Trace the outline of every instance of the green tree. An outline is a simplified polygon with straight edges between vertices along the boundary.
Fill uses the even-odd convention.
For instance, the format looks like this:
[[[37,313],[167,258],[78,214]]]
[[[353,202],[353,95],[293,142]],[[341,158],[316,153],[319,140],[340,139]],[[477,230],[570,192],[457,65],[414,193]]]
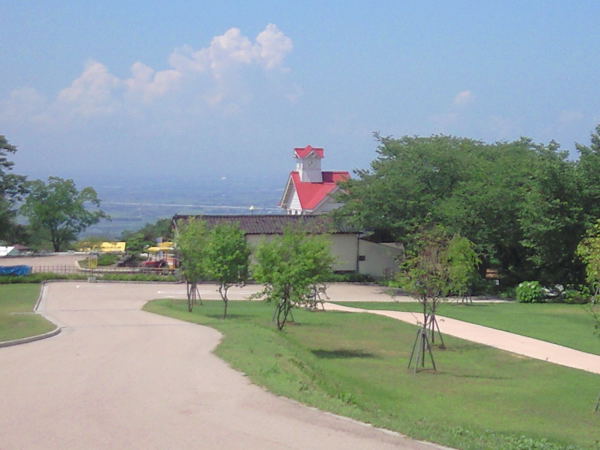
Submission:
[[[526,138],[511,142],[488,144],[475,140],[445,136],[390,138],[377,135],[378,153],[369,170],[356,170],[357,177],[343,184],[338,198],[344,206],[334,212],[336,219],[373,232],[375,239],[400,241],[409,246],[423,225],[442,224],[451,233],[458,233],[473,242],[481,260],[481,270],[491,266],[501,268],[506,283],[514,284],[525,279],[539,279],[549,284],[581,279],[583,269],[573,262],[575,248],[583,233],[587,208],[600,212],[595,195],[599,192],[600,152],[594,147],[600,140],[593,138],[594,145],[589,149],[581,147],[581,161],[577,163],[568,160],[557,144],[539,145]]]
[[[546,285],[561,283],[577,283],[582,281],[582,269],[574,263],[575,250],[585,231],[584,215],[576,172],[576,163],[568,160],[568,152],[560,150],[559,145],[552,141],[548,146],[536,146],[536,159],[530,171],[531,177],[519,211],[518,223],[523,235],[521,242],[525,250],[526,261],[522,265],[524,273],[529,273],[530,278],[537,280]]]
[[[586,217],[586,226],[590,228],[600,216],[600,123],[591,135],[591,141],[589,146],[575,144],[579,154],[577,166],[578,178],[579,179],[583,210]]]
[[[448,265],[448,272],[449,290],[460,296],[463,300],[470,299],[473,284],[479,277],[477,269],[481,261],[476,251],[473,243],[465,237],[455,234],[448,244],[445,257]]]
[[[121,239],[127,243],[127,251],[133,253],[142,253],[146,248],[155,244],[160,237],[165,240],[169,240],[173,239],[173,233],[170,218],[162,218],[153,223],[148,223],[139,229],[134,231],[124,231],[121,235]]]
[[[29,193],[21,209],[22,213],[29,219],[29,224],[34,234],[40,237],[47,237],[50,241],[54,251],[64,250],[70,242],[76,239],[77,234],[104,218],[108,218],[108,215],[99,209],[100,203],[95,190],[90,187],[86,187],[79,191],[72,180],[55,177],[49,177],[47,183],[37,180],[29,183]],[[90,206],[96,209],[90,210]]]
[[[583,240],[579,244],[577,247],[577,254],[581,259],[585,265],[586,279],[592,288],[594,293],[594,303],[597,303],[598,297],[600,294],[600,220],[598,220],[590,229]]]
[[[257,263],[253,267],[253,275],[257,282],[266,284],[263,293],[268,301],[276,302],[275,315],[278,329],[282,330],[294,305],[305,302],[311,295],[314,286],[325,281],[331,273],[331,268],[333,261],[330,251],[330,244],[325,236],[310,236],[298,230],[286,229],[282,236],[276,237],[272,240],[263,242],[258,246],[255,254]]]
[[[209,233],[206,248],[206,265],[208,274],[219,283],[219,293],[224,303],[224,309],[223,318],[226,318],[228,305],[228,291],[230,287],[236,285],[241,286],[245,284],[248,278],[250,249],[247,243],[243,232],[238,226],[230,224],[221,224],[212,228]]]
[[[426,228],[419,232],[400,267],[397,277],[402,288],[421,303],[423,315],[423,321],[414,343],[409,366],[414,364],[415,372],[419,366],[424,367],[426,354],[429,354],[434,368],[435,364],[430,344],[434,342],[436,328],[440,336],[442,346],[444,345],[436,318],[436,309],[441,298],[447,294],[449,289],[449,274],[448,253],[449,239],[445,228],[438,225]]]
[[[16,240],[20,241],[26,237],[21,227],[15,224],[14,220],[16,215],[16,210],[15,206],[23,197],[27,192],[25,177],[11,173],[14,163],[9,160],[9,156],[17,151],[16,147],[10,144],[4,136],[0,134],[0,239]]]
[[[198,219],[191,218],[186,221],[179,221],[177,231],[175,237],[175,245],[178,252],[181,264],[181,270],[186,282],[186,286],[188,306],[188,311],[192,312],[194,303],[199,297],[197,287],[197,283],[206,277],[206,263],[207,231],[206,223]]]

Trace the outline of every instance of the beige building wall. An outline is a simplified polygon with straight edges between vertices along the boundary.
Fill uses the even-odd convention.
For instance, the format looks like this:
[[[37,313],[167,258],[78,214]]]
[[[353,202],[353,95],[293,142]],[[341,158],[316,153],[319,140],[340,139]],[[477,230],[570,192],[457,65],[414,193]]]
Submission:
[[[332,255],[335,259],[333,266],[333,271],[353,272],[357,271],[357,262],[359,255],[364,257],[364,260],[358,262],[358,273],[369,275],[376,277],[390,277],[396,272],[398,267],[397,258],[402,255],[403,251],[400,245],[391,243],[381,244],[360,239],[354,234],[333,234],[329,236],[331,244],[331,251]],[[253,249],[262,241],[273,239],[274,235],[246,235],[247,241]],[[251,262],[255,262],[253,255]]]
[[[357,270],[358,242],[357,235],[353,234],[330,234],[331,244],[331,252],[335,260],[333,267],[333,271],[344,271],[348,272]]]
[[[357,236],[353,234],[333,234],[329,236],[331,244],[331,253],[335,260],[333,267],[333,271],[357,271],[356,260],[358,252],[357,245]],[[253,249],[263,241],[273,239],[274,235],[246,235],[247,242]],[[255,262],[253,255],[251,261],[251,263]]]
[[[397,244],[387,244],[375,243],[364,240],[359,240],[359,255],[365,259],[359,262],[359,273],[369,275],[376,277],[391,277],[397,270],[398,265],[397,258],[403,254],[403,250],[401,246]]]

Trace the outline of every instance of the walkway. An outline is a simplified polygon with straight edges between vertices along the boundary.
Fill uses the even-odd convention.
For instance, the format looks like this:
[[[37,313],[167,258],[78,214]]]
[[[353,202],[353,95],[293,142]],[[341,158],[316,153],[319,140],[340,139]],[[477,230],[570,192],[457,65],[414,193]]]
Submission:
[[[209,449],[395,449],[399,448],[426,449],[437,448],[432,444],[417,442],[398,435],[313,409],[271,394],[253,384],[242,374],[235,371],[211,352],[221,340],[221,334],[212,329],[141,311],[142,305],[149,299],[169,296],[183,298],[186,292],[183,285],[76,283],[48,284],[40,309],[49,318],[64,327],[62,333],[52,338],[14,347],[0,348],[0,448],[5,449],[90,449],[107,448],[156,449],[198,448]]]
[[[533,358],[594,373],[600,374],[600,355],[594,355],[544,341],[458,320],[436,315],[442,332],[459,338],[479,343]],[[360,313],[369,313],[389,317],[416,325],[418,321],[422,321],[422,316],[416,313],[379,310],[369,310],[326,303],[326,310]]]

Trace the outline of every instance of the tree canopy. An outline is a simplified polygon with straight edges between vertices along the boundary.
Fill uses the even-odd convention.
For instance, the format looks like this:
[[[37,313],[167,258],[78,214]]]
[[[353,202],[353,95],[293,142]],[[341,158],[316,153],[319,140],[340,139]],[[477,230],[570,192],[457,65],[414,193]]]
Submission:
[[[4,136],[0,134],[0,239],[12,239],[21,232],[14,221],[16,214],[16,203],[21,200],[27,192],[24,176],[13,174],[12,171],[14,164],[9,158],[11,154],[15,154],[17,150],[16,146],[10,144]]]
[[[155,244],[158,238],[169,240],[173,238],[173,233],[170,218],[162,218],[153,223],[147,223],[140,229],[133,231],[124,231],[121,235],[121,239],[127,242],[127,250],[131,252],[143,252],[146,248]]]
[[[197,294],[196,285],[200,281],[206,276],[206,259],[207,229],[205,221],[191,218],[184,222],[183,221],[178,224],[178,229],[175,238],[175,242],[181,264],[181,270],[187,285],[188,311],[192,311],[194,302]]]
[[[27,217],[33,233],[40,239],[48,239],[51,243],[54,251],[60,251],[65,250],[70,242],[76,239],[77,234],[104,218],[109,218],[103,211],[99,209],[100,203],[95,190],[90,187],[86,187],[79,191],[76,187],[73,180],[56,177],[49,177],[47,183],[40,180],[29,182],[28,187],[30,191],[21,209],[22,213]]]
[[[253,275],[255,280],[266,285],[265,293],[267,300],[275,302],[276,306],[275,316],[278,328],[283,329],[293,306],[299,303],[304,303],[305,299],[313,293],[313,287],[318,284],[324,282],[331,273],[333,258],[330,253],[330,244],[324,236],[310,236],[298,230],[286,229],[283,234],[269,241],[262,242],[257,248],[255,254],[257,262],[253,267]]]
[[[401,241],[408,245],[421,227],[433,224],[443,225],[451,234],[458,233],[471,241],[482,260],[482,268],[493,266],[502,270],[505,282],[513,284],[525,279],[537,279],[545,283],[581,282],[583,278],[583,267],[575,261],[575,249],[586,230],[600,213],[600,126],[589,147],[579,145],[580,159],[572,162],[555,142],[543,146],[525,138],[515,141],[489,144],[476,140],[446,136],[392,138],[375,135],[378,141],[377,156],[368,170],[356,170],[356,177],[345,183],[338,198],[345,205],[334,213],[337,219],[371,231],[376,239]]]
[[[243,232],[238,226],[231,224],[220,224],[212,228],[209,233],[205,251],[207,272],[212,279],[216,280],[219,284],[219,293],[224,303],[224,312],[223,317],[227,317],[228,295],[228,291],[231,286],[245,284],[249,275],[249,264],[250,250]]]

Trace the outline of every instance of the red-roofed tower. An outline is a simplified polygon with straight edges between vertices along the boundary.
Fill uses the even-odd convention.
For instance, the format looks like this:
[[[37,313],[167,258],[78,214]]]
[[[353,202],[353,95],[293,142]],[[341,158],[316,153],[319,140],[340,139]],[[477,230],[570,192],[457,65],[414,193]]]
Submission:
[[[324,149],[307,146],[302,148],[294,148],[294,155],[296,161],[296,170],[291,172],[281,200],[280,205],[289,214],[322,214],[340,206],[331,195],[339,189],[338,183],[346,180],[350,177],[348,172],[321,171],[321,161],[324,157]]]

